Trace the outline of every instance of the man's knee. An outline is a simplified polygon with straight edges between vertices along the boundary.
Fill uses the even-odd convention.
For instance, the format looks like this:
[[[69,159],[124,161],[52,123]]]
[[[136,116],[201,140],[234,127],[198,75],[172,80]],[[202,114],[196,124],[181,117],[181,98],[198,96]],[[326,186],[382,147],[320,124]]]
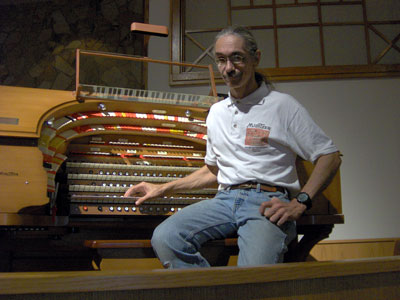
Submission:
[[[152,247],[156,250],[157,248],[164,247],[167,240],[168,240],[169,236],[169,234],[167,230],[164,230],[164,227],[162,223],[156,227],[153,233],[151,240]]]

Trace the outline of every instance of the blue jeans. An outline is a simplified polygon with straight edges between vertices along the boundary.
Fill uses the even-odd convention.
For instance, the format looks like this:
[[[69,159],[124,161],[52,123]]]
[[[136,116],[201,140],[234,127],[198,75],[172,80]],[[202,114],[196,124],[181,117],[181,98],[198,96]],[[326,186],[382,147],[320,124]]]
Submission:
[[[296,229],[295,222],[287,222],[279,227],[260,214],[259,207],[262,202],[268,201],[273,197],[277,197],[284,201],[289,201],[287,194],[279,192],[265,192],[258,189],[244,190],[220,190],[213,199],[201,201],[186,207],[168,218],[155,229],[151,242],[154,250],[163,265],[168,268],[179,268],[210,267],[209,263],[199,252],[201,245],[210,240],[227,238],[237,234],[239,251],[238,266],[245,266],[277,263],[283,261],[283,255],[287,250],[287,246],[296,235]]]

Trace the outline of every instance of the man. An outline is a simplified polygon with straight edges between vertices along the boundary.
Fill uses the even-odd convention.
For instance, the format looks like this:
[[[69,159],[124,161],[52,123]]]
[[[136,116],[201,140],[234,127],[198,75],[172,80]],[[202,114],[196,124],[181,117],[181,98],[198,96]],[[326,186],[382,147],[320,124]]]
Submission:
[[[147,183],[141,183],[128,189],[124,196],[143,195],[136,201],[138,205],[148,199],[160,196],[168,192],[185,189],[198,189],[219,182],[219,190],[214,199],[201,201],[185,208],[167,219],[154,230],[152,241],[154,250],[165,267],[174,268],[205,267],[210,265],[198,251],[202,244],[208,240],[225,238],[237,234],[239,250],[238,265],[257,265],[281,262],[288,243],[296,236],[295,222],[311,205],[311,200],[330,177],[334,175],[341,163],[338,151],[332,142],[312,120],[303,107],[292,97],[271,90],[255,70],[259,63],[261,54],[253,37],[249,31],[241,27],[225,29],[217,35],[214,47],[215,58],[218,68],[230,90],[229,97],[213,105],[207,118],[208,138],[205,166],[186,177],[169,183],[158,185]],[[297,177],[295,163],[297,154],[315,163],[314,171],[301,191]]]

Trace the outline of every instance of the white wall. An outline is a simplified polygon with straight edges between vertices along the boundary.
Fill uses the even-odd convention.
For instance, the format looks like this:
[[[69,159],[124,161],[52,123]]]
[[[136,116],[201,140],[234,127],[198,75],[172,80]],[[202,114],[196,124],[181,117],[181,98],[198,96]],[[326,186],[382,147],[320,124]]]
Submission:
[[[400,78],[390,78],[388,79],[353,79],[314,81],[286,82],[274,84],[277,90],[291,94],[295,97],[307,108],[314,119],[334,141],[344,155],[341,169],[343,209],[345,217],[345,224],[336,226],[329,239],[346,239],[400,237],[400,199],[397,192],[399,183],[400,163]],[[171,88],[168,84],[168,68],[164,68],[160,71],[159,66],[149,65],[149,89],[178,91],[202,94],[208,93],[207,88],[199,87]],[[163,0],[150,0],[150,23],[169,26],[169,1]],[[149,57],[169,60],[170,56],[169,38],[151,37],[149,48]],[[223,93],[227,90],[224,86],[219,86],[218,91]]]

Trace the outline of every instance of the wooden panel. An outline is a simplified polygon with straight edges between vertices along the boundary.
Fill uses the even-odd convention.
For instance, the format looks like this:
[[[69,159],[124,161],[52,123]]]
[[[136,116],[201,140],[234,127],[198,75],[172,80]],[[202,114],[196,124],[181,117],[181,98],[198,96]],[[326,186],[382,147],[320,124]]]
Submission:
[[[345,259],[351,259],[366,258],[377,257],[390,256],[395,254],[395,244],[399,242],[400,238],[394,239],[396,238],[390,239],[384,238],[382,239],[366,239],[344,240],[331,240],[319,242],[310,252],[311,258],[319,261],[323,261]]]
[[[103,259],[100,266],[101,270],[145,270],[160,269],[164,269],[160,261],[156,258],[150,258],[130,259],[126,259],[111,258],[107,259]]]
[[[305,214],[309,215],[328,214],[333,215],[342,213],[341,195],[341,191],[340,170],[338,171],[327,187],[313,199],[313,208]],[[299,159],[296,160],[296,166],[301,186],[304,185],[311,174],[314,167],[314,165],[310,162]]]
[[[1,193],[0,204],[0,213],[17,213],[21,208],[32,205],[42,205],[48,203],[47,192],[47,175],[42,165],[43,161],[43,157],[41,152],[37,147],[19,146],[10,146],[0,145],[0,189]]]
[[[270,265],[255,267],[225,267],[188,270],[121,271],[63,272],[22,273],[6,273],[0,274],[0,299],[16,299],[194,299],[311,299],[315,300],[338,299],[400,299],[400,257],[388,257],[363,260],[357,260],[330,262],[316,262]]]
[[[43,89],[11,87],[12,86],[0,86],[0,118],[14,118],[18,119],[18,124],[4,124],[0,123],[0,135],[11,136],[38,137],[41,124],[38,123],[50,108],[55,107],[63,103],[76,100],[72,91],[47,90]]]

